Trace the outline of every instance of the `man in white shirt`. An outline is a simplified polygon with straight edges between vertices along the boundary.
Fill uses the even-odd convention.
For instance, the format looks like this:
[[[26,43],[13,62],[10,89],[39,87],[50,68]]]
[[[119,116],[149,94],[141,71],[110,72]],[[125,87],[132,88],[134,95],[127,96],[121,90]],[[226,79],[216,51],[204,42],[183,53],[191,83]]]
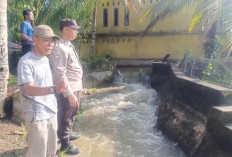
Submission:
[[[35,27],[33,41],[35,45],[34,49],[30,52],[21,57],[17,67],[18,75],[18,82],[20,93],[21,102],[23,106],[24,110],[25,121],[25,125],[27,132],[27,136],[28,148],[27,157],[46,157],[56,154],[57,146],[57,101],[55,97],[55,90],[53,85],[53,81],[48,59],[46,55],[50,54],[54,45],[54,39],[59,39],[59,37],[55,35],[50,27],[46,25],[40,25]]]

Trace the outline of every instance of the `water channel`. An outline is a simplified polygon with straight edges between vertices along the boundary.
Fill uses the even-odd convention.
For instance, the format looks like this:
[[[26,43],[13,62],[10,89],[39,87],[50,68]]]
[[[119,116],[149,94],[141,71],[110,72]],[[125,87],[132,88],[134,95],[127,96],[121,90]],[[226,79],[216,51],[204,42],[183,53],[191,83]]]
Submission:
[[[120,76],[115,78],[118,83],[111,84],[114,86],[125,86],[125,88],[121,90],[108,92],[95,95],[82,100],[82,106],[84,110],[83,115],[78,120],[74,128],[74,130],[80,134],[81,138],[74,143],[79,146],[81,153],[78,157],[185,157],[184,153],[183,153],[174,142],[172,142],[154,127],[157,119],[156,114],[157,105],[155,102],[156,92],[147,85],[142,84],[147,81],[149,82],[148,75],[143,75],[143,83],[140,83],[142,73],[147,73],[141,70],[134,73],[130,71],[119,72]]]

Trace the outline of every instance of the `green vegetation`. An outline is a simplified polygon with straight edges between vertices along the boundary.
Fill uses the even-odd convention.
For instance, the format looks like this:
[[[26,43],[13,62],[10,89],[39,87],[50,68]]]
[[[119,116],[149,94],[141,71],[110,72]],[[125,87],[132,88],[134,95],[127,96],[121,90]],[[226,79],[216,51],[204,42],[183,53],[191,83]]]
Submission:
[[[21,125],[20,123],[23,133],[23,137],[26,138],[27,134],[27,132],[24,124],[21,122]]]
[[[210,83],[222,86],[229,88],[232,88],[232,70],[227,68],[223,68],[223,70],[221,66],[212,66],[212,69],[210,74],[203,75],[202,81],[203,80]]]
[[[66,157],[66,154],[67,150],[64,150],[60,152],[59,155],[61,157]]]
[[[23,10],[27,9],[31,9],[34,13],[35,15],[34,20],[35,18],[34,25],[36,26],[40,24],[46,24],[52,27],[57,34],[59,33],[59,23],[61,19],[66,18],[71,18],[76,19],[78,24],[81,26],[80,33],[82,37],[86,37],[91,31],[91,27],[92,17],[91,7],[92,3],[91,4],[89,0],[84,1],[72,0],[67,1],[59,0],[9,0],[8,3],[8,10],[7,14],[8,16],[9,40],[18,43],[20,42],[20,25],[21,23],[24,19],[22,14]]]
[[[93,63],[97,63],[108,62],[109,61],[106,57],[103,57],[99,58],[84,58],[80,61],[82,61],[82,64],[87,65],[89,65]]]
[[[83,114],[84,110],[82,109],[80,109],[78,113],[75,117],[75,120],[78,120]]]
[[[232,88],[232,64],[231,59],[226,60],[224,59],[209,59],[201,57],[191,56],[187,56],[184,61],[182,60],[180,65],[182,70],[184,74],[191,77],[200,79],[207,82],[218,85],[228,88]],[[195,63],[195,64],[192,63],[196,62]]]
[[[215,38],[211,39],[207,39],[210,41],[206,42],[205,43],[204,47],[205,51],[205,54],[206,58],[215,59],[220,59],[221,57],[222,46],[222,42],[220,38],[221,37],[215,36]]]
[[[22,157],[25,153],[25,152],[22,148],[22,151],[20,148],[19,150],[15,150],[14,154],[15,156],[16,157]]]
[[[210,75],[213,68],[213,64],[211,63],[209,63],[206,69],[202,72],[204,76],[205,75],[209,75],[208,76]]]
[[[228,63],[222,63],[221,60],[212,60],[214,61],[210,61],[210,62],[206,68],[206,69],[202,71],[203,75],[202,80],[210,83],[222,86],[229,88],[232,88],[232,69],[229,67],[231,66],[226,64]]]
[[[9,78],[8,82],[8,86],[17,85],[17,76],[15,75],[10,75]]]

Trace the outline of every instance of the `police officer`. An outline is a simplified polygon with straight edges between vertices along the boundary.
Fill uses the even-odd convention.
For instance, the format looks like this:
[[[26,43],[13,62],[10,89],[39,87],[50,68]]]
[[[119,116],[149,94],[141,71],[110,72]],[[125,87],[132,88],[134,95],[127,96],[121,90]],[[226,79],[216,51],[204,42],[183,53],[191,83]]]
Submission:
[[[58,138],[60,139],[61,145],[60,151],[66,150],[66,154],[79,154],[79,149],[76,147],[70,144],[70,141],[79,138],[70,134],[74,121],[75,116],[80,108],[80,93],[83,89],[82,80],[83,72],[82,67],[80,61],[79,55],[70,41],[74,40],[77,36],[78,31],[80,28],[76,23],[76,21],[72,19],[63,19],[60,23],[61,36],[60,37],[61,39],[55,43],[53,50],[50,56],[50,58],[54,79],[56,86],[60,86],[64,85],[67,91],[62,93],[57,94],[58,107]]]

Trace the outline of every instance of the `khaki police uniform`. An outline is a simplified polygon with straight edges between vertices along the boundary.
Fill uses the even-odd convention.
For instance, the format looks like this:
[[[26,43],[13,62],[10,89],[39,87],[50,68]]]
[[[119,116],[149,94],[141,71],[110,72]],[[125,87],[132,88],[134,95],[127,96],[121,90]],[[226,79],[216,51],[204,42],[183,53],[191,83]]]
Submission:
[[[76,109],[71,108],[68,99],[68,95],[75,94],[77,97],[80,104],[80,98],[79,94],[83,89],[83,85],[82,80],[83,76],[83,72],[78,52],[75,49],[71,42],[67,42],[61,39],[61,40],[55,42],[55,44],[52,52],[50,55],[51,68],[53,73],[54,83],[57,84],[62,80],[67,80],[68,83],[67,88],[67,93],[63,94],[57,94],[58,108],[58,136],[62,145],[64,146],[70,144],[70,132],[74,123],[75,118],[74,120],[76,113],[77,115],[78,110]]]

